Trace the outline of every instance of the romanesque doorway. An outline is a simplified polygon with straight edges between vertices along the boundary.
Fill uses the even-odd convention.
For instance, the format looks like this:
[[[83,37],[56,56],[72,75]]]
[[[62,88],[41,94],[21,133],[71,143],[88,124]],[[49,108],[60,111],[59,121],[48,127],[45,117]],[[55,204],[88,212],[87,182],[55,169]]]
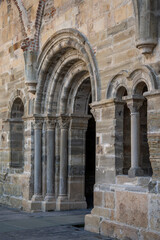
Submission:
[[[34,195],[41,195],[46,196],[45,199],[44,209],[56,210],[76,209],[92,207],[93,203],[93,187],[95,180],[95,123],[88,106],[91,103],[100,100],[100,85],[98,70],[95,57],[90,45],[86,38],[76,30],[70,29],[66,29],[55,34],[45,45],[39,57],[38,64],[38,77],[37,94],[35,102],[35,122],[37,122],[37,129],[35,125],[35,159],[35,166],[40,166],[39,155],[43,154],[41,150],[43,148],[46,165],[42,170],[44,177],[40,176],[38,167],[34,169],[34,182],[39,184],[34,184]],[[42,127],[47,140],[39,141],[39,136],[42,131]],[[53,204],[47,202],[48,199],[53,199]],[[41,182],[45,187],[43,191],[41,189]],[[48,147],[51,142],[54,149]],[[43,123],[38,125],[39,121]]]

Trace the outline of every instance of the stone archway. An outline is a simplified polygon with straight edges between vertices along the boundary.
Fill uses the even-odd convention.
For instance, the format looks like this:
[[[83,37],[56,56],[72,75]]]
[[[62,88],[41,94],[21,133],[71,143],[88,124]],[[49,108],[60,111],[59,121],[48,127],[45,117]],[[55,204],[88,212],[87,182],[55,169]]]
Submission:
[[[39,58],[38,65],[38,81],[35,105],[35,159],[34,182],[34,195],[32,199],[35,202],[39,200],[44,202],[43,206],[45,210],[52,210],[56,208],[57,210],[82,208],[86,207],[85,192],[85,153],[86,133],[88,125],[88,121],[92,115],[87,113],[90,99],[94,102],[100,100],[100,81],[95,57],[87,40],[82,34],[75,30],[71,29],[66,29],[55,34],[45,45]],[[47,152],[46,157],[46,166],[42,166],[41,159],[42,155],[44,156],[43,152]],[[42,126],[47,140],[45,143],[40,140],[42,137]],[[42,172],[46,175],[42,177]],[[42,182],[46,179],[46,183]],[[42,188],[46,184],[46,188]]]

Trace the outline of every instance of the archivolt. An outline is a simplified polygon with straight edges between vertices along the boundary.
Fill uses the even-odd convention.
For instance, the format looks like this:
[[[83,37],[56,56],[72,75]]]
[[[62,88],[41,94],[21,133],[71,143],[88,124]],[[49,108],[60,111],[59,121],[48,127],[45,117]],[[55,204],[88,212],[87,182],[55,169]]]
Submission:
[[[43,48],[38,61],[38,79],[37,92],[35,106],[35,113],[39,114],[42,113],[65,113],[67,109],[66,103],[69,96],[71,96],[76,87],[75,84],[76,82],[77,87],[79,82],[88,72],[89,74],[91,84],[92,100],[96,101],[100,100],[100,81],[95,57],[89,44],[87,40],[81,33],[76,30],[70,29],[66,29],[60,31],[52,36],[47,42]]]
[[[115,98],[116,96],[117,91],[121,86],[125,87],[128,93],[128,95],[130,95],[134,94],[135,90],[136,87],[138,83],[143,82],[145,83],[148,89],[148,91],[152,91],[156,89],[157,87],[156,76],[150,67],[148,66],[143,65],[143,66],[132,69],[133,70],[129,72],[125,71],[122,71],[118,74],[112,78],[108,85],[108,87],[106,93],[106,97],[107,99],[111,98]]]

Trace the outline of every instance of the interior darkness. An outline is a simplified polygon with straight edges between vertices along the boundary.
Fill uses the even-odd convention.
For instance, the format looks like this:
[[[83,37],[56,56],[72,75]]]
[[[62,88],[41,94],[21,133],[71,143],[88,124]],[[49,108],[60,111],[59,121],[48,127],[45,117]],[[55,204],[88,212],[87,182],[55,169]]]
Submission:
[[[140,151],[141,155],[140,156],[140,165],[144,171],[144,175],[152,175],[152,169],[149,156],[149,149],[147,133],[147,101],[146,99],[143,103],[142,107],[140,109],[140,143],[141,141]]]
[[[125,103],[124,109],[124,113],[123,130],[123,155],[124,153],[123,158],[123,174],[128,174],[128,170],[130,169],[131,165],[131,126],[130,111],[126,104]]]
[[[93,206],[93,190],[95,182],[95,150],[96,132],[96,125],[93,116],[89,119],[88,124],[88,128],[86,134],[86,152],[85,157],[86,155],[85,164],[85,195],[87,204],[87,208],[92,208]],[[89,107],[89,114],[92,115]]]
[[[24,124],[22,118],[22,117],[24,114],[24,108],[22,100],[19,98],[18,98],[14,101],[11,112],[10,131],[10,137],[11,155],[11,161],[10,166],[16,168],[21,167],[23,166],[24,158],[23,148],[24,140]]]

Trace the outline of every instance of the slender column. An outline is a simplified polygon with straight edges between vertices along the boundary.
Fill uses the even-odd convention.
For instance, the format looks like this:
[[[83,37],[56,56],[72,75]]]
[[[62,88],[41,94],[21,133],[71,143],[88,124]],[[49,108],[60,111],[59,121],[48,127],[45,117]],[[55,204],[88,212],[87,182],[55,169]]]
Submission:
[[[60,175],[59,192],[59,197],[64,198],[68,197],[67,196],[68,173],[67,169],[68,171],[68,136],[69,118],[67,117],[61,117],[59,121],[60,129],[61,129],[60,144]]]
[[[54,199],[55,193],[55,176],[54,172],[55,164],[55,120],[48,120],[47,123],[47,191],[45,200],[52,201]]]
[[[38,119],[39,120],[35,120],[35,128],[34,126],[35,134],[34,133],[35,141],[35,148],[34,165],[34,193],[33,200],[35,201],[42,200],[42,161],[41,163],[42,157],[42,125],[42,121]]]
[[[143,175],[143,171],[140,167],[139,165],[140,159],[140,115],[139,110],[143,103],[144,98],[135,98],[133,97],[132,99],[128,99],[127,103],[129,108],[131,112],[131,167],[128,173],[129,177],[132,177],[139,176]]]

